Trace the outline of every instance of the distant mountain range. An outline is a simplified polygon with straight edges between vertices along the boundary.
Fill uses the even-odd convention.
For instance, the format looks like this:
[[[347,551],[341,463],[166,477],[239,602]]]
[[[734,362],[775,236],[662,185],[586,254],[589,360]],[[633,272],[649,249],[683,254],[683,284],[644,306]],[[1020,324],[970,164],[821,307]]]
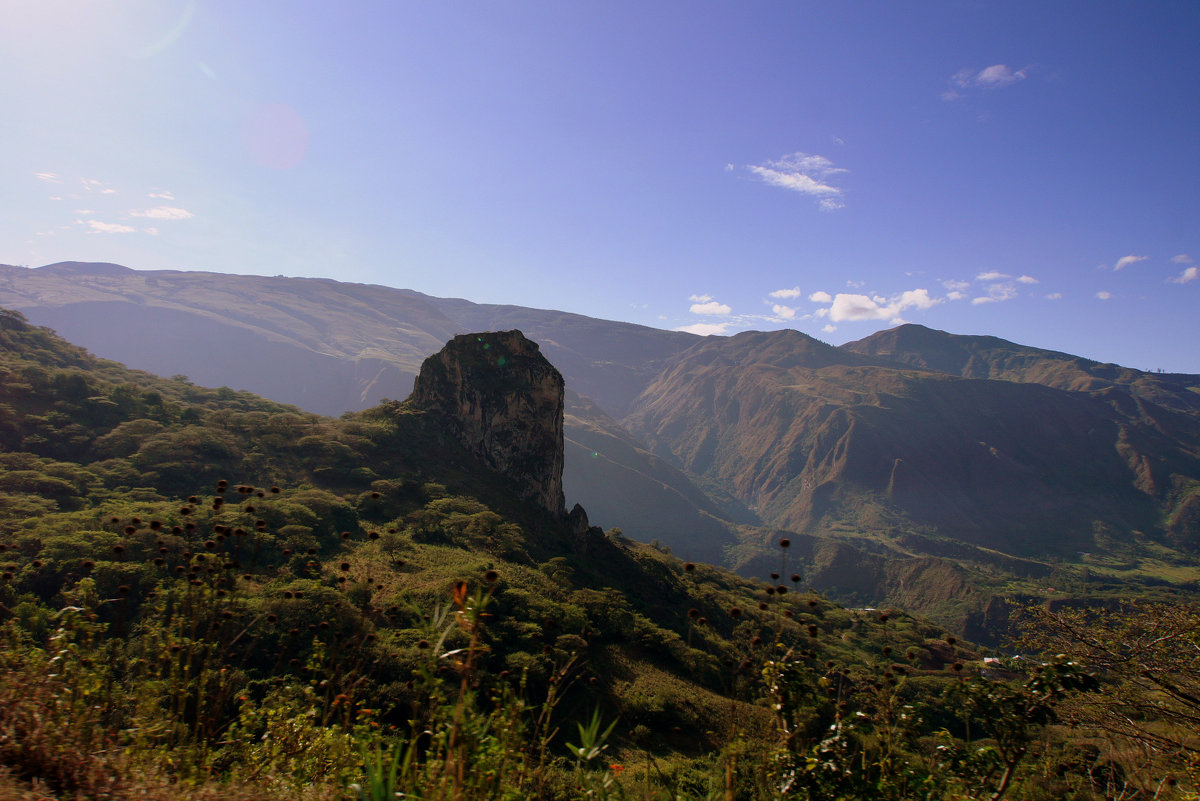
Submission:
[[[412,291],[313,279],[131,270],[117,265],[68,262],[35,269],[0,267],[0,307],[14,308],[101,356],[162,375],[186,374],[196,383],[245,389],[329,416],[408,396],[421,361],[454,335],[471,331],[521,329],[566,377],[566,492],[568,505],[581,501],[593,522],[669,546],[686,558],[721,562],[759,573],[779,558],[771,544],[789,534],[808,581],[854,600],[899,599],[911,607],[986,617],[989,600],[1006,591],[1036,595],[1082,579],[1089,593],[1135,583],[1183,588],[1200,578],[1200,375],[1148,373],[983,336],[960,336],[909,324],[836,348],[793,330],[705,338],[561,312],[436,298]]]

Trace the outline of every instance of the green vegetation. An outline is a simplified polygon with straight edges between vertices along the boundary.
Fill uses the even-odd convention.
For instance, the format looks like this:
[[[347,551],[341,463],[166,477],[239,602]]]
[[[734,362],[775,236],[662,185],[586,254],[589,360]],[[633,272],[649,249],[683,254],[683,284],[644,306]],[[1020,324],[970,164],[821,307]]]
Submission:
[[[593,529],[581,534],[539,509],[512,502],[503,483],[412,410],[397,402],[332,421],[248,395],[140,374],[95,359],[7,312],[0,319],[0,761],[0,797],[173,798],[558,799],[1195,798],[1197,777],[1185,703],[1156,718],[1154,706],[1171,687],[1191,695],[1187,660],[1143,663],[1169,681],[1156,690],[1138,686],[1138,673],[1107,667],[1093,678],[1092,653],[1067,640],[1030,644],[1067,655],[984,664],[982,652],[931,624],[892,610],[846,609],[804,590],[792,549],[775,540],[771,582],[749,580]],[[1128,698],[1134,684],[1152,762],[1131,757],[1126,734],[1082,713],[1109,698]],[[1170,644],[1195,648],[1182,626]]]

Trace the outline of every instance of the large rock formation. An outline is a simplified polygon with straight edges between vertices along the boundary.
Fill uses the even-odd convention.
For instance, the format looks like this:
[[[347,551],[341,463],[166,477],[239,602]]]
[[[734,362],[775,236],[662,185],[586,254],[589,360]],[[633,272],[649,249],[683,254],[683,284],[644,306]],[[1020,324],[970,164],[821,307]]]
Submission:
[[[522,499],[533,501],[558,516],[566,516],[562,479],[564,459],[564,381],[559,371],[544,358],[538,346],[518,330],[455,336],[440,352],[424,360],[409,402],[416,407],[439,417],[463,445],[512,482],[513,488]]]

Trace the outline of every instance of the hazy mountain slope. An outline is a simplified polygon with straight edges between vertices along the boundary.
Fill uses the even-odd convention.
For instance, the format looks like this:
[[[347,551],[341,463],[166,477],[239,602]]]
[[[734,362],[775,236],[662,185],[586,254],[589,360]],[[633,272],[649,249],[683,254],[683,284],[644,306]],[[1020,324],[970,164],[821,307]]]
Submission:
[[[684,474],[666,461],[648,452],[626,431],[588,399],[568,391],[566,401],[566,435],[564,483],[568,499],[587,498],[585,504],[591,518],[607,527],[619,527],[626,535],[642,541],[656,539],[683,558],[720,564],[725,560],[724,549],[737,541],[732,526],[722,519],[721,512]]]
[[[828,347],[795,331],[783,331],[709,340],[683,354],[641,395],[625,422],[660,453],[674,456],[688,472],[723,485],[757,511],[765,523],[798,531],[855,533],[898,543],[911,534],[946,537],[1022,556],[1094,550],[1096,531],[1158,532],[1200,481],[1200,426],[1194,416],[1174,412],[1116,390],[1085,394],[1005,381],[969,380],[938,373],[865,363],[868,357]],[[1178,542],[1195,542],[1198,533],[1188,525],[1173,533]]]
[[[574,390],[590,397],[613,414],[619,414],[650,380],[661,361],[699,340],[693,335],[551,311],[435,298],[413,291],[319,279],[249,276],[177,271],[136,271],[110,264],[67,262],[34,269],[0,266],[0,305],[21,310],[35,323],[48,326],[104,356],[139,368],[167,374],[183,373],[200,382],[246,389],[329,416],[365,408],[385,397],[406,397],[422,360],[452,336],[472,331],[520,329],[537,341]],[[234,346],[238,357],[214,359],[213,352],[227,353]]]
[[[601,525],[620,528],[643,541],[658,539],[697,560],[721,561],[723,548],[733,541],[726,525],[712,517],[712,504],[683,474],[650,455],[600,408],[622,409],[648,384],[663,359],[700,340],[695,336],[560,312],[435,298],[411,291],[322,280],[170,271],[142,272],[111,264],[63,263],[36,269],[0,267],[0,304],[22,310],[33,322],[50,327],[99,354],[162,375],[184,374],[198,384],[242,388],[318,413],[333,415],[366,408],[384,398],[406,398],[422,361],[454,335],[472,330],[523,330],[563,374],[570,390],[590,396],[596,403],[580,399],[566,421],[568,444],[565,482],[570,503],[581,502]]]
[[[1172,409],[1200,413],[1200,376],[1146,372],[1117,365],[1101,363],[1064,353],[1017,344],[996,337],[956,335],[918,325],[906,324],[841,346],[842,350],[869,356],[882,357],[915,367],[920,367],[970,378],[986,378],[1044,385],[1072,391],[1093,391],[1119,386],[1132,394]]]
[[[324,280],[167,271],[137,272],[114,265],[67,263],[36,269],[0,268],[0,305],[21,310],[34,322],[46,326],[108,358],[160,374],[186,374],[198,383],[248,389],[325,415],[364,408],[384,397],[407,397],[420,362],[457,331],[454,323],[416,297],[389,290]]]

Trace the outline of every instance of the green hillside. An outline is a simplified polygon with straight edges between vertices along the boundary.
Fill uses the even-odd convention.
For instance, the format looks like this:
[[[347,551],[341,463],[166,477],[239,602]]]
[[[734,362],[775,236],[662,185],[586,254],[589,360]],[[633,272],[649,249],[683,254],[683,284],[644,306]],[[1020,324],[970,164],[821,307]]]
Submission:
[[[243,393],[150,376],[99,360],[8,311],[0,316],[0,672],[0,796],[21,797],[35,785],[60,798],[164,798],[389,797],[392,789],[420,798],[957,798],[984,786],[1001,797],[1042,798],[1087,785],[1103,753],[1081,758],[1066,732],[1052,726],[1059,705],[1094,681],[1066,658],[1028,671],[1015,661],[1000,674],[986,673],[976,649],[901,611],[848,610],[802,590],[789,540],[774,542],[777,578],[765,583],[676,559],[651,547],[514,500],[506,476],[492,472],[425,413],[396,401],[339,419],[322,418]],[[1052,761],[1057,779],[1048,783],[1037,772]]]

